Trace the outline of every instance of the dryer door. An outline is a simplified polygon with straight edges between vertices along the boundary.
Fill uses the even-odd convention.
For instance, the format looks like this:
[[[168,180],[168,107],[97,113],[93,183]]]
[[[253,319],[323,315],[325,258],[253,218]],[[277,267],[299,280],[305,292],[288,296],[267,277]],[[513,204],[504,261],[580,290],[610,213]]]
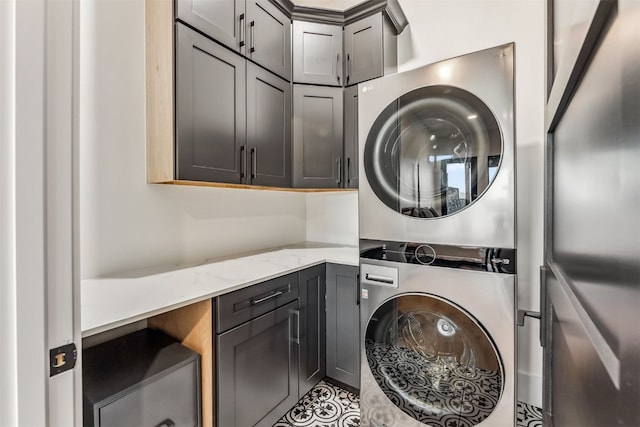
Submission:
[[[497,405],[503,390],[504,377],[501,359],[493,343],[484,330],[472,317],[457,306],[443,299],[427,294],[403,294],[385,302],[374,312],[366,328],[365,349],[368,364],[377,384],[391,402],[401,411],[423,424],[435,427],[477,425],[489,416]]]
[[[437,85],[422,87],[405,94],[387,106],[375,121],[367,137],[364,150],[364,166],[367,179],[376,196],[388,207],[402,214],[418,218],[436,218],[454,214],[470,205],[485,192],[497,174],[503,150],[502,136],[496,119],[490,110],[479,98],[467,91],[453,86]]]

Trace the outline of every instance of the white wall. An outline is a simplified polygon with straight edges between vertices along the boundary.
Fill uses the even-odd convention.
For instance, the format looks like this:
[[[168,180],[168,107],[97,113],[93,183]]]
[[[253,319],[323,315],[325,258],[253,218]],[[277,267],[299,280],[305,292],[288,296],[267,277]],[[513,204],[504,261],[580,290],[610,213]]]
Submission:
[[[358,245],[358,197],[357,192],[340,192],[338,193],[309,193],[306,206],[307,214],[307,241],[333,243],[355,246]]]
[[[306,236],[306,194],[281,192],[150,185],[145,183],[145,77],[144,4],[142,0],[117,1],[90,0],[82,2],[80,48],[80,167],[81,275],[85,278],[167,263],[177,263],[265,248],[305,240]]]
[[[410,24],[398,38],[399,62],[399,72],[423,65],[478,50],[514,41],[516,45],[516,134],[517,156],[517,196],[518,304],[521,308],[538,309],[538,267],[542,264],[543,178],[543,155],[544,69],[544,2],[539,0],[399,0]],[[519,375],[518,398],[541,407],[541,385],[542,353],[538,343],[538,321],[527,320],[531,324],[525,329],[520,327],[518,351]]]

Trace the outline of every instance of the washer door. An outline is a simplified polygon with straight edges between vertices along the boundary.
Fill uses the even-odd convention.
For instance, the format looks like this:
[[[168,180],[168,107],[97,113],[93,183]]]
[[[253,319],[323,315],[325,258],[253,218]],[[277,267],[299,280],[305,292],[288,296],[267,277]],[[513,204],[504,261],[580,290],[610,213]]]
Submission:
[[[427,219],[452,215],[470,205],[485,192],[497,174],[503,150],[502,138],[497,121],[487,106],[478,98],[469,92],[453,86],[438,85],[419,88],[403,95],[386,107],[373,124],[366,141],[364,151],[364,166],[367,179],[374,192],[383,203],[397,212],[414,217]]]
[[[387,301],[376,310],[367,324],[365,342],[367,362],[379,387],[394,405],[414,419],[433,427],[458,427],[473,426],[480,423],[492,413],[502,394],[504,379],[502,363],[494,345],[481,326],[460,308],[445,300],[428,294],[404,294]]]

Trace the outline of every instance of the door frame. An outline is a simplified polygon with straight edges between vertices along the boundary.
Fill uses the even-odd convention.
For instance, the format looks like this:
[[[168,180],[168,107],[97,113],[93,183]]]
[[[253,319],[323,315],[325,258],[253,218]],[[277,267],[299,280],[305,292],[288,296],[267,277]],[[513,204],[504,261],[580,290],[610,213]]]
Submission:
[[[597,46],[611,13],[616,5],[616,0],[585,0],[582,4],[582,12],[579,17],[584,25],[575,26],[572,41],[558,60],[558,68],[555,74],[554,35],[554,0],[545,0],[545,53],[546,87],[544,169],[544,265],[540,267],[540,309],[541,313],[540,340],[543,350],[543,425],[553,427],[552,388],[552,333],[553,315],[552,296],[565,302],[563,309],[571,310],[583,329],[587,332],[596,351],[605,366],[613,384],[620,384],[620,361],[605,339],[572,289],[569,280],[554,260],[553,243],[553,209],[554,193],[553,178],[554,160],[553,153],[555,129],[565,113],[573,95],[589,66],[592,53]],[[547,278],[552,278],[559,285],[552,288],[547,286]]]
[[[0,190],[0,251],[2,255],[2,306],[0,312],[0,333],[7,346],[2,360],[0,408],[6,425],[80,426],[82,422],[80,291],[78,245],[78,54],[79,0],[62,0],[54,2],[9,0],[3,3],[3,44],[0,48],[0,61],[7,72],[0,84],[3,94],[0,106],[0,119],[3,129],[0,164],[2,172]],[[78,347],[75,368],[50,376],[50,349],[72,342]],[[65,364],[72,367],[73,351],[65,354]]]

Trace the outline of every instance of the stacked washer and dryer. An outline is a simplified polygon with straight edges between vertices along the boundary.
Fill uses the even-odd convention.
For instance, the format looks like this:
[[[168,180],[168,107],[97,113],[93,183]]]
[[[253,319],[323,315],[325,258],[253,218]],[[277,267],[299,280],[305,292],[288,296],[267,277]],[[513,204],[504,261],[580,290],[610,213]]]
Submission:
[[[361,427],[420,427],[513,426],[515,422],[516,304],[515,243],[514,45],[507,44],[359,84],[359,143],[360,187],[359,191],[361,330]]]

